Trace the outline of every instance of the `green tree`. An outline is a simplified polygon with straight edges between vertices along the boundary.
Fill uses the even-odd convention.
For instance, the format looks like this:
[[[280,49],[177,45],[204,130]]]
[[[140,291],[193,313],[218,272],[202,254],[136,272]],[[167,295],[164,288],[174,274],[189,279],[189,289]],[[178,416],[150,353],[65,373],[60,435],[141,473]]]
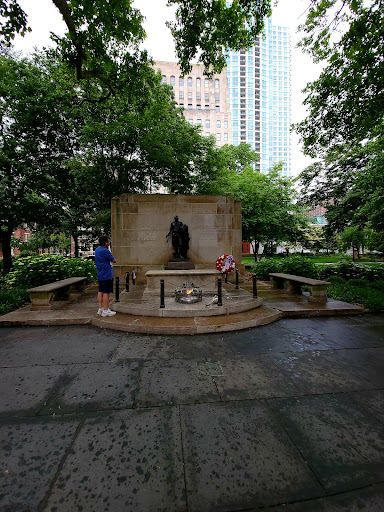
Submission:
[[[169,5],[177,4],[176,21],[168,24],[174,37],[179,64],[183,73],[187,74],[192,69],[191,60],[198,57],[198,61],[203,63],[205,74],[220,73],[226,64],[225,57],[225,49],[239,50],[243,48],[249,48],[254,45],[257,37],[264,27],[264,21],[271,13],[271,4],[270,0],[253,1],[249,0],[236,0],[228,4],[223,0],[168,0]]]
[[[370,226],[379,231],[384,229],[384,204],[382,200],[384,131],[384,62],[382,56],[384,52],[384,11],[380,0],[365,1],[361,0],[312,1],[306,21],[301,27],[305,34],[301,44],[305,50],[312,54],[316,61],[326,60],[327,64],[318,80],[307,86],[306,91],[308,95],[305,102],[309,110],[309,116],[295,127],[302,137],[305,153],[320,159],[301,174],[304,200],[307,204],[323,204],[327,206],[327,219],[331,230],[341,233],[346,227],[354,225],[360,229],[364,226]]]
[[[357,257],[360,258],[360,249],[364,248],[366,241],[366,233],[362,230],[355,226],[350,226],[345,229],[340,235],[340,245],[343,251],[344,250],[352,249],[353,253],[353,261],[355,258],[355,252],[357,253]]]
[[[143,18],[139,10],[133,7],[133,0],[111,0],[107,2],[99,0],[52,0],[67,26],[67,32],[63,37],[53,36],[53,40],[58,44],[63,60],[74,69],[78,80],[96,80],[99,84],[99,97],[95,102],[115,93],[115,81],[128,54],[135,53],[145,37],[145,33],[142,26]],[[197,56],[204,65],[206,73],[221,71],[225,65],[225,52],[227,48],[239,49],[251,47],[264,25],[264,19],[271,14],[270,0],[237,0],[228,5],[222,0],[168,0],[169,5],[177,5],[176,22],[168,24],[174,37],[181,70],[185,73],[189,72],[191,60]],[[8,44],[17,32],[23,34],[29,29],[26,14],[22,9],[17,0],[0,0],[0,37]]]
[[[1,116],[0,137],[0,232],[4,261],[4,271],[9,271],[11,264],[11,249],[10,242],[13,231],[22,223],[48,225],[54,226],[62,207],[63,195],[67,188],[68,182],[63,163],[67,159],[73,157],[76,151],[75,128],[67,114],[70,107],[67,97],[63,95],[46,71],[31,61],[24,59],[19,60],[0,55],[0,112]]]

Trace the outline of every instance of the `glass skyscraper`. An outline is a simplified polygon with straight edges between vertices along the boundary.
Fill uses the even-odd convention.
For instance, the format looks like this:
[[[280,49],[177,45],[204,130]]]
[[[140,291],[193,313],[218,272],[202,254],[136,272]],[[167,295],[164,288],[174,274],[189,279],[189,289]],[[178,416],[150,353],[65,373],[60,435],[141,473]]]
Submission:
[[[290,33],[288,28],[273,25],[270,17],[266,21],[264,31],[255,46],[248,51],[230,51],[227,57],[227,72],[229,91],[229,110],[232,115],[232,137],[234,146],[244,142],[250,144],[252,148],[260,154],[260,161],[255,167],[265,174],[275,163],[283,161],[284,165],[282,171],[282,176],[290,176],[291,168],[290,140],[291,104],[291,64]]]

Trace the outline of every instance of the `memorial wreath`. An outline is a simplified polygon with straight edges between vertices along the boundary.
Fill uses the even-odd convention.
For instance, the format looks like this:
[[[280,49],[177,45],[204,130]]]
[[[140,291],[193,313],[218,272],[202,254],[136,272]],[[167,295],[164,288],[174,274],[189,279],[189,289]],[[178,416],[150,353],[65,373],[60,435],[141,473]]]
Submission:
[[[216,259],[216,267],[220,272],[225,273],[233,272],[235,269],[235,261],[232,255],[224,254],[223,255]]]

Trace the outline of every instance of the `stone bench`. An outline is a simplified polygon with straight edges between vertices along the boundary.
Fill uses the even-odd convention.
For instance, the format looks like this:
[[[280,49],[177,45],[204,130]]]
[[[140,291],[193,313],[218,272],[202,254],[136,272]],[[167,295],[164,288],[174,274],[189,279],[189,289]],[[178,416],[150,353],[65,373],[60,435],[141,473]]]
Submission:
[[[33,288],[27,290],[32,304],[30,309],[31,311],[46,310],[51,310],[52,306],[51,301],[54,296],[59,300],[65,300],[70,298],[71,293],[81,293],[83,290],[86,283],[86,277],[72,277],[66,279]]]
[[[309,288],[310,295],[307,299],[311,302],[317,302],[322,303],[327,302],[327,286],[331,284],[330,282],[308,278],[299,276],[281,273],[270,273],[271,280],[273,288],[278,289],[285,289],[292,295],[299,295],[302,293],[301,286],[306,284]]]

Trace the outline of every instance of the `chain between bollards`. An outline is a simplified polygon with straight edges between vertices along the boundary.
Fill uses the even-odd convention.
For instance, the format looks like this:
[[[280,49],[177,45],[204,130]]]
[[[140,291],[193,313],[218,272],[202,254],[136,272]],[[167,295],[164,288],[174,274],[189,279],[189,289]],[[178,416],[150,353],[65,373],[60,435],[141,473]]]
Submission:
[[[222,280],[220,277],[217,282],[218,286],[218,301],[217,305],[220,306],[222,306]]]
[[[160,280],[160,309],[165,308],[164,288],[164,287],[164,279]]]
[[[256,299],[257,297],[257,288],[256,275],[254,275],[252,276],[253,282],[253,298]]]
[[[115,302],[119,302],[120,301],[119,296],[119,285],[120,285],[119,281],[120,281],[119,277],[116,277],[115,280]]]

